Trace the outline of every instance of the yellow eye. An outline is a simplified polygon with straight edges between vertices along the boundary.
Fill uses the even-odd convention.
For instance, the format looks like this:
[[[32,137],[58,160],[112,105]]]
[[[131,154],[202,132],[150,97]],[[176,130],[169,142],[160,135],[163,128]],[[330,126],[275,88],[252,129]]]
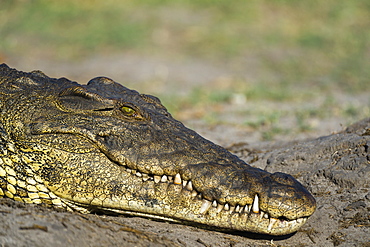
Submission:
[[[123,106],[122,105],[121,110],[124,114],[125,115],[131,117],[136,117],[138,115],[136,111],[133,109],[127,106]]]

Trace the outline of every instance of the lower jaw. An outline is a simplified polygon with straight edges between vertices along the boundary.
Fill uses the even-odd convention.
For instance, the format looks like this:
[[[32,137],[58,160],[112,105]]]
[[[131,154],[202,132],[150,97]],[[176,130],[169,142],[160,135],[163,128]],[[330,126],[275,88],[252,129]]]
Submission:
[[[278,235],[284,235],[292,233],[298,230],[305,222],[307,218],[302,218],[298,220],[282,220],[272,218],[262,211],[255,213],[251,209],[247,210],[236,207],[224,207],[221,211],[219,205],[209,205],[206,210],[204,208],[205,200],[200,193],[195,193],[186,189],[181,185],[162,183],[152,184],[148,180],[142,188],[146,193],[139,195],[141,199],[125,202],[122,198],[116,197],[106,198],[103,203],[92,205],[87,205],[83,203],[73,202],[75,198],[68,200],[68,204],[75,204],[79,206],[99,211],[112,212],[116,214],[123,214],[173,222],[225,231],[247,231],[261,234]],[[131,191],[131,195],[136,194]]]

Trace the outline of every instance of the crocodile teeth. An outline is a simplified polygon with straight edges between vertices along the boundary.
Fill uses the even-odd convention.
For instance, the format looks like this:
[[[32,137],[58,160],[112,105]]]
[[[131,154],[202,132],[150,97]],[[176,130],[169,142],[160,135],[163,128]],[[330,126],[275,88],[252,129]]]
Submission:
[[[269,224],[267,230],[270,231],[271,231],[271,230],[273,226],[278,220],[279,219],[274,218],[270,218]]]
[[[183,179],[182,184],[183,188],[187,185],[188,181],[184,180]]]
[[[155,175],[154,176],[154,181],[155,183],[159,183],[161,180],[161,176]]]
[[[255,196],[254,202],[253,200],[252,211],[255,213],[259,213],[259,199],[257,193]]]
[[[149,180],[153,180],[154,179],[147,174],[146,173],[142,173],[142,179],[144,182]]]
[[[268,218],[268,214],[262,211],[260,213],[260,219],[265,218],[269,219]]]
[[[250,211],[250,207],[247,205],[245,205],[244,210],[245,213],[249,213]]]
[[[165,175],[164,174],[161,178],[161,182],[167,182],[168,181],[168,177]]]
[[[193,197],[196,197],[198,194],[194,189],[191,193],[192,198]]]
[[[241,209],[239,205],[237,205],[235,209],[235,212],[240,213]]]
[[[203,203],[201,207],[199,212],[201,213],[199,214],[202,214],[206,212],[207,210],[208,212],[208,210],[212,204],[212,202],[207,200],[203,200]]]
[[[218,204],[217,207],[216,212],[219,213],[221,212],[224,206],[222,204]]]
[[[227,211],[231,210],[230,209],[229,205],[227,202],[224,206],[224,210]]]
[[[140,172],[136,172],[135,175],[139,177],[142,177],[142,174]]]
[[[212,204],[213,207],[217,207],[218,205],[216,200],[214,200]]]
[[[176,184],[180,185],[182,182],[181,178],[179,173],[178,172],[175,176],[174,180],[174,184]]]
[[[193,182],[189,181],[186,186],[186,189],[190,191],[193,191],[193,188],[192,183]]]

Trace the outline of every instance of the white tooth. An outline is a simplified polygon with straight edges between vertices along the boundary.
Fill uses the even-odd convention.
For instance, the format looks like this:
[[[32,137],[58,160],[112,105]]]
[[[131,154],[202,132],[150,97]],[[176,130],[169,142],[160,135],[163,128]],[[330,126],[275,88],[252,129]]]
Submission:
[[[188,182],[189,181],[183,180],[182,182],[183,188],[186,187],[186,186]]]
[[[207,200],[203,200],[203,203],[200,209],[199,213],[202,214],[206,212],[206,210],[207,212],[210,206],[211,206],[212,202]]]
[[[174,184],[176,184],[180,185],[182,182],[181,178],[179,173],[177,173],[174,179]]]
[[[198,195],[197,191],[193,190],[191,193],[192,198],[193,197],[196,197]]]
[[[143,175],[142,179],[144,180],[142,181],[149,181],[147,180],[153,181],[153,177],[151,177],[147,174],[143,173],[142,175]]]
[[[154,181],[155,183],[159,183],[161,180],[161,176],[155,175],[154,176]]]
[[[235,209],[235,212],[239,213],[240,211],[240,206],[238,204]]]
[[[129,173],[133,172],[131,171],[133,170],[128,168],[125,170]]]
[[[193,189],[192,183],[193,182],[189,181],[186,186],[186,190],[187,189],[190,191],[194,190]]]
[[[260,218],[259,216],[260,221],[264,216],[265,213],[262,211],[259,213]]]
[[[268,213],[265,213],[264,216],[265,219],[268,219],[269,217]]]
[[[136,172],[135,175],[139,177],[142,177],[142,174],[140,172]]]
[[[169,182],[173,182],[173,176],[168,176],[168,180]]]
[[[218,205],[217,201],[215,199],[212,204],[213,207],[217,207]]]
[[[244,209],[244,213],[249,213],[250,212],[250,208],[249,205],[245,205]]]
[[[252,211],[255,213],[259,213],[259,199],[257,193],[255,196],[254,202],[253,200]]]
[[[230,215],[233,211],[234,212],[235,207],[234,206],[230,206]]]
[[[279,219],[271,218],[270,219],[269,224],[267,230],[270,231],[271,231],[273,226],[278,220]]]
[[[167,182],[168,181],[168,177],[165,175],[164,174],[161,178],[161,182]]]
[[[231,210],[230,209],[229,205],[227,202],[224,206],[224,210],[227,211]]]
[[[220,213],[222,210],[224,206],[222,204],[218,204],[217,207],[217,213]]]

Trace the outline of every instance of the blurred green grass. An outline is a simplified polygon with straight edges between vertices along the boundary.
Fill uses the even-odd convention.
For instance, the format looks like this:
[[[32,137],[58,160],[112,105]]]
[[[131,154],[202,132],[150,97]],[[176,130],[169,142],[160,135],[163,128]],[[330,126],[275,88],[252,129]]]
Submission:
[[[331,95],[339,92],[345,94],[355,94],[369,92],[370,64],[370,2],[366,0],[335,0],[317,1],[280,0],[248,1],[204,0],[192,1],[164,0],[122,1],[108,0],[104,1],[88,0],[75,1],[69,0],[60,1],[40,0],[0,0],[0,53],[26,57],[29,52],[44,53],[51,57],[67,61],[83,59],[94,53],[130,53],[178,57],[182,58],[191,57],[212,61],[221,61],[233,68],[243,70],[246,57],[256,59],[260,73],[257,78],[231,78],[231,84],[225,88],[209,90],[205,87],[195,87],[188,96],[180,96],[159,95],[175,115],[187,107],[205,107],[216,104],[231,103],[236,92],[243,95],[249,101],[259,101],[290,102],[294,104],[301,104],[319,95]],[[302,130],[308,129],[305,120],[313,115],[323,116],[336,110],[338,101],[333,101],[331,105],[323,104],[327,109],[320,109],[314,114],[310,108],[305,112],[296,112],[297,123],[302,122]],[[362,117],[369,112],[370,106],[356,106],[348,104],[335,112],[345,117]],[[249,121],[244,124],[252,126],[265,122],[275,123],[279,118],[272,108],[271,112],[252,112],[262,117],[253,122]]]
[[[365,0],[347,1],[298,1],[292,0],[258,1],[254,0],[246,1],[236,0],[231,3],[225,0],[175,1],[146,0],[142,1],[103,1],[85,0],[81,1],[13,0],[1,0],[0,21],[1,51],[23,54],[30,50],[45,49],[57,56],[72,59],[82,57],[89,52],[110,51],[133,51],[147,53],[175,52],[179,54],[216,59],[227,59],[246,56],[251,53],[262,59],[266,70],[275,71],[282,75],[276,83],[290,84],[302,80],[311,80],[318,84],[335,83],[347,91],[360,91],[367,85],[370,71],[369,67],[370,19],[370,2]]]

